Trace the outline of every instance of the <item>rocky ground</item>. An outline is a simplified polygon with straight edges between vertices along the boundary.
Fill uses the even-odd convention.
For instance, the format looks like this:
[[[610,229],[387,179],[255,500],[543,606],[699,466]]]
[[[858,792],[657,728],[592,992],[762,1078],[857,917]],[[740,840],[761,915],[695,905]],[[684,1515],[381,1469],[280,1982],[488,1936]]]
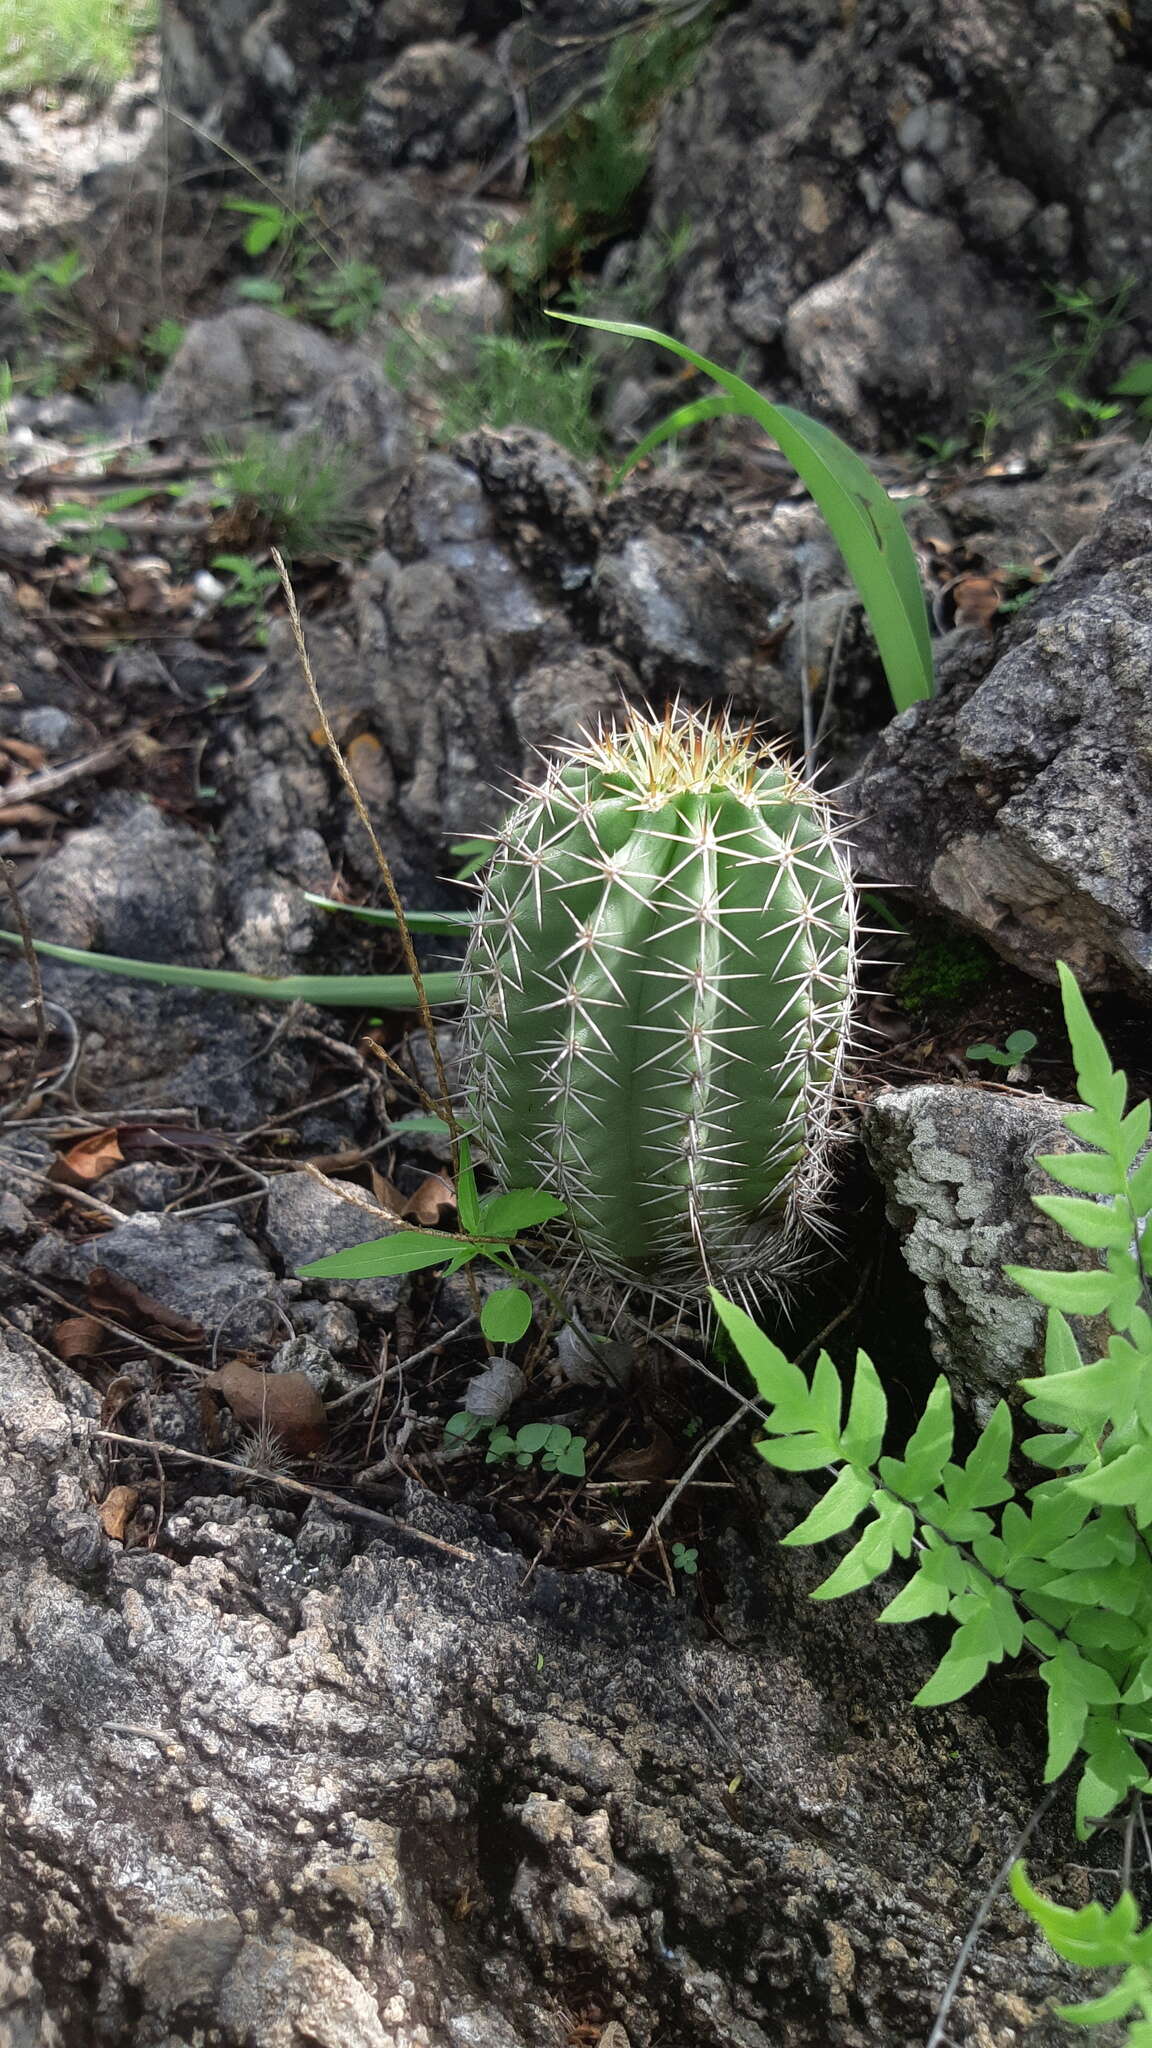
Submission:
[[[775,451],[744,427],[645,463],[628,483],[516,419],[441,441],[445,387],[470,375],[479,336],[512,315],[491,238],[532,220],[524,179],[536,133],[597,91],[597,49],[645,13],[624,0],[582,10],[403,0],[378,10],[239,7],[227,30],[205,0],[166,20],[165,82],[180,112],[149,132],[146,74],[89,124],[85,177],[53,200],[52,153],[73,103],[7,109],[4,259],[22,274],[78,248],[83,276],[8,296],[1,347],[16,364],[0,504],[0,832],[12,926],[100,953],[270,976],[397,971],[394,941],[309,899],[379,902],[376,861],[325,749],[279,593],[218,564],[223,555],[265,573],[277,528],[265,495],[222,486],[222,442],[257,430],[290,474],[335,468],[338,504],[319,543],[288,548],[321,694],[409,905],[466,905],[456,875],[542,749],[632,702],[730,703],[797,747],[819,725],[819,771],[850,813],[861,883],[897,925],[872,945],[838,1200],[839,1241],[773,1327],[793,1353],[831,1325],[835,1350],[863,1340],[914,1400],[943,1364],[973,1417],[1037,1364],[1041,1317],[1000,1275],[1005,1261],[1064,1265],[1068,1246],[1029,1206],[1071,1085],[1052,964],[1070,958],[1135,1086],[1150,1087],[1152,468],[1133,409],[1096,419],[1085,408],[1149,342],[1138,290],[1084,354],[1083,316],[1051,322],[1050,277],[1082,283],[1099,314],[1148,263],[1138,172],[1152,147],[1146,16],[1078,1],[936,8],[927,27],[879,4],[721,7],[690,79],[651,110],[652,166],[628,216],[581,253],[593,304],[657,318],[848,431],[905,506],[934,614],[937,697],[893,720],[875,650],[824,524]],[[909,2048],[925,2040],[969,1920],[1038,1795],[1040,1688],[1012,1674],[958,1706],[915,1716],[906,1705],[939,1651],[930,1629],[875,1630],[876,1600],[811,1607],[819,1561],[776,1544],[809,1496],[751,1454],[739,1401],[691,1325],[584,1291],[581,1315],[615,1340],[602,1374],[539,1327],[498,1395],[463,1281],[302,1282],[299,1263],[380,1233],[368,1202],[443,1224],[455,1215],[447,1147],[416,1127],[429,1060],[408,1018],[159,987],[44,961],[39,992],[16,946],[0,962],[0,1343],[5,1671],[0,1884],[0,2045],[267,2048]],[[947,2039],[981,2048],[1056,2045],[1053,1958],[1001,1899],[950,2011]],[[334,326],[310,254],[253,264],[214,151],[187,122],[246,154],[348,260],[384,280]],[[586,1441],[588,1478],[492,1466],[443,1431],[483,1372],[513,1420],[559,1423]],[[600,433],[617,454],[687,390],[649,350],[600,354]],[[1068,1814],[1055,1806],[1030,1853],[1045,1878],[1067,1862]],[[966,1054],[1024,1027],[1036,1048],[1011,1074]],[[1079,412],[1055,395],[1079,346]],[[320,75],[335,107],[323,132],[307,95]],[[281,299],[237,297],[257,269]]]

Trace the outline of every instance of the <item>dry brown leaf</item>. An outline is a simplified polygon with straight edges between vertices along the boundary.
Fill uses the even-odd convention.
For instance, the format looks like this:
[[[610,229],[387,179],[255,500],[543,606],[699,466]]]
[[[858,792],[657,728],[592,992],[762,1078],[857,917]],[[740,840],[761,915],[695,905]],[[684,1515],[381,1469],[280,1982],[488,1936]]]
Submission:
[[[404,1216],[430,1227],[440,1225],[444,1210],[455,1210],[455,1193],[450,1183],[441,1174],[430,1174],[420,1184],[413,1194],[408,1198],[403,1212]]]
[[[169,581],[170,570],[167,562],[156,559],[139,559],[120,572],[118,579],[122,597],[129,613],[162,612],[168,609]]]
[[[669,1434],[657,1425],[650,1443],[636,1450],[623,1453],[609,1461],[608,1469],[614,1476],[625,1480],[644,1481],[668,1477],[675,1469],[681,1458],[682,1452]]]
[[[59,1157],[50,1170],[49,1178],[57,1180],[66,1175],[83,1184],[94,1182],[124,1161],[117,1130],[111,1128],[86,1135]]]
[[[98,1517],[103,1531],[110,1539],[124,1543],[127,1529],[140,1499],[139,1489],[131,1486],[121,1485],[112,1488],[98,1509]]]
[[[56,814],[43,805],[35,802],[21,802],[8,805],[0,804],[0,825],[9,826],[32,825],[51,825],[57,822]]]
[[[110,1382],[102,1397],[100,1425],[103,1430],[112,1428],[124,1409],[141,1393],[141,1382],[130,1374],[122,1374]]]
[[[972,575],[962,578],[954,588],[955,616],[957,625],[978,627],[988,632],[1003,598],[1003,588],[998,578]]]
[[[374,770],[382,752],[381,742],[370,732],[362,732],[349,741],[345,750],[348,764],[356,775],[359,770],[371,774]]]
[[[107,1335],[102,1325],[92,1315],[80,1314],[62,1320],[56,1325],[53,1334],[53,1343],[57,1356],[65,1362],[71,1363],[81,1358],[98,1356]]]
[[[203,1385],[218,1392],[224,1399],[237,1421],[252,1429],[265,1431],[274,1436],[288,1457],[303,1457],[323,1449],[328,1442],[328,1419],[320,1395],[303,1372],[264,1373],[236,1359],[205,1378]]]
[[[148,1334],[157,1333],[166,1338],[178,1337],[193,1342],[202,1342],[206,1333],[201,1324],[165,1306],[124,1278],[97,1264],[92,1268],[88,1280],[89,1303],[93,1310],[121,1322],[127,1321],[137,1326],[143,1326]]]
[[[46,758],[42,749],[34,744],[11,737],[0,737],[0,750],[33,771],[38,771],[45,766]]]
[[[406,1199],[398,1188],[372,1165],[370,1172],[372,1191],[381,1208],[391,1217],[399,1219],[404,1216]]]
[[[440,1226],[444,1210],[455,1210],[455,1194],[451,1184],[442,1174],[429,1174],[411,1195],[406,1196],[373,1166],[371,1172],[372,1189],[378,1203],[391,1216],[404,1220],[412,1220],[429,1227]]]

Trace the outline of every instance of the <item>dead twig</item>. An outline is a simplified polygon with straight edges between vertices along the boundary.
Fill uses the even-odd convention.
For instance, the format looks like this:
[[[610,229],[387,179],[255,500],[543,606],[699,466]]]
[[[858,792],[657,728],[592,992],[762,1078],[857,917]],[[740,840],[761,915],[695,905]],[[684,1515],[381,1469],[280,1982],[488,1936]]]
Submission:
[[[1033,1832],[1061,1790],[1061,1783],[1051,1785],[1015,1837],[991,1883],[983,1895],[964,1939],[940,2001],[926,2048],[943,2048],[947,2040],[945,2029],[949,2014],[984,1925],[998,1896]]]
[[[44,1171],[27,1166],[21,1161],[9,1158],[6,1162],[7,1169],[18,1177],[32,1182],[61,1199],[74,1202],[77,1206],[95,1211],[118,1225],[129,1221],[127,1214],[101,1198],[80,1187],[72,1186],[62,1181],[52,1181]]]
[[[8,1260],[0,1258],[0,1270],[68,1311],[72,1317],[83,1313],[102,1328],[121,1338],[132,1348],[149,1352],[185,1374],[207,1373],[206,1368],[163,1348],[139,1332],[127,1329],[91,1307],[71,1300],[31,1274],[12,1265]],[[45,1352],[59,1368],[66,1363],[53,1353]]]
[[[370,1395],[374,1395],[380,1380],[390,1377],[402,1366],[404,1370],[409,1370],[440,1351],[470,1328],[475,1323],[475,1316],[470,1314],[426,1346],[390,1367],[383,1373],[365,1381],[363,1385],[355,1387],[326,1403],[329,1412]]]
[[[638,1547],[632,1564],[637,1562],[649,1543],[660,1540],[659,1530],[672,1512],[683,1492],[693,1480],[698,1470],[713,1454],[723,1440],[759,1403],[759,1396],[753,1396],[744,1400],[709,1436],[674,1485],[668,1496],[651,1520],[643,1541]]]
[[[398,934],[407,969],[413,980],[423,1028],[429,1045],[441,1098],[440,1111],[452,1135],[455,1171],[459,1131],[451,1103],[450,1092],[435,1025],[403,905],[393,874],[358,786],[336,738],[314,676],[306,646],[295,593],[280,551],[273,548],[270,555],[279,575],[289,615],[290,624],[305,681],[324,732],[326,743],[369,839],[397,924]]]
[[[16,922],[32,988],[32,1003],[36,1012],[37,1032],[29,1071],[18,1091],[14,1101],[8,1104],[1,1122],[13,1118],[34,1093],[37,1083],[37,1070],[49,1037],[49,1025],[40,967],[26,913],[18,891],[15,872],[7,859],[0,859],[0,873]]]
[[[91,1440],[118,1444],[151,1454],[152,1450],[203,1466],[229,1473],[263,1485],[273,1485],[317,1500],[333,1510],[407,1535],[448,1555],[470,1562],[476,1562],[475,1553],[430,1534],[403,1520],[360,1506],[324,1489],[282,1475],[263,1472],[255,1475],[251,1467],[187,1450],[163,1441],[143,1439],[107,1430],[92,1430]]]
[[[36,802],[60,792],[86,777],[102,773],[118,763],[131,746],[131,739],[122,739],[74,760],[15,780],[0,788],[0,808],[6,810],[17,804]]]

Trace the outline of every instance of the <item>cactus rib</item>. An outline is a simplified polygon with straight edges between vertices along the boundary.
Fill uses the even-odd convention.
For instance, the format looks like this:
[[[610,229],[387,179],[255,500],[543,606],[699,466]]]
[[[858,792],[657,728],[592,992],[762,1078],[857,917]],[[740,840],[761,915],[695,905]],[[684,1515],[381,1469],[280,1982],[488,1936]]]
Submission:
[[[511,814],[491,864],[465,970],[476,1123],[505,1185],[541,1184],[565,1201],[579,1245],[599,1266],[675,1297],[759,1275],[780,1280],[825,1186],[830,1118],[853,993],[854,925],[850,882],[827,806],[779,754],[727,722],[673,708],[661,721],[634,715],[619,732],[571,747]]]

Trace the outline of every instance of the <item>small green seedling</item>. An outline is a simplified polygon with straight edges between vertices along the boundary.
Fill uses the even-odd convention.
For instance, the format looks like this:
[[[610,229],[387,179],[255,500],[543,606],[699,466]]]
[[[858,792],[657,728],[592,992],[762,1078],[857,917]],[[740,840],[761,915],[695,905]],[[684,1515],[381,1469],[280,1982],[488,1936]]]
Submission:
[[[267,593],[279,584],[278,571],[268,566],[262,566],[247,556],[227,553],[214,556],[212,566],[232,576],[234,580],[231,589],[225,592],[219,602],[226,607],[253,609],[261,606]]]
[[[464,881],[470,878],[486,865],[492,854],[494,844],[490,838],[475,838],[452,843],[448,849],[453,858],[463,864],[457,868],[455,877],[456,881]]]
[[[445,1440],[463,1443],[476,1442],[486,1434],[489,1439],[485,1462],[499,1465],[511,1459],[521,1468],[528,1468],[538,1456],[541,1470],[583,1479],[586,1472],[586,1437],[574,1434],[566,1425],[537,1422],[525,1424],[513,1435],[503,1423],[462,1410],[450,1417],[444,1427]]]
[[[681,1541],[672,1544],[671,1557],[673,1568],[687,1577],[695,1577],[698,1572],[698,1548],[684,1545]]]
[[[457,1203],[462,1230],[458,1233],[399,1228],[392,1235],[354,1246],[296,1269],[301,1278],[356,1279],[390,1276],[443,1266],[448,1278],[478,1258],[484,1258],[503,1270],[537,1287],[564,1313],[549,1282],[522,1270],[513,1256],[512,1243],[519,1235],[565,1215],[565,1204],[539,1190],[521,1189],[479,1197],[467,1140],[460,1139]],[[481,1313],[481,1327],[492,1343],[515,1343],[528,1330],[532,1317],[532,1301],[523,1287],[515,1285],[489,1293]]]
[[[953,435],[941,439],[929,434],[918,434],[917,445],[925,450],[932,463],[939,465],[944,465],[954,461],[966,453],[969,447],[968,437],[961,435]]]
[[[586,1469],[585,1456],[586,1438],[574,1435],[565,1425],[538,1422],[523,1425],[514,1436],[501,1424],[492,1429],[486,1463],[503,1463],[511,1457],[520,1468],[528,1468],[539,1456],[541,1469],[583,1479]]]
[[[1121,1967],[1124,1975],[1107,1993],[1086,2002],[1055,2008],[1060,2017],[1078,2026],[1092,2026],[1123,2020],[1135,2010],[1143,2017],[1128,2028],[1127,2048],[1152,2048],[1152,1925],[1141,1928],[1137,1903],[1131,1892],[1124,1890],[1111,1910],[1095,1900],[1078,1909],[1062,1906],[1037,1892],[1029,1882],[1024,1864],[1017,1863],[1010,1874],[1011,1889],[1018,1903],[1030,1914],[1059,1956],[1086,1969]]]
[[[225,209],[249,217],[243,237],[244,252],[252,257],[262,255],[274,246],[289,241],[296,224],[296,217],[278,204],[239,197],[229,197],[222,202]]]
[[[164,362],[169,361],[182,346],[186,330],[182,323],[170,317],[164,317],[141,336],[140,345],[141,349]]]
[[[1036,1035],[1027,1029],[1018,1029],[1009,1035],[1002,1050],[989,1043],[981,1043],[968,1047],[965,1056],[969,1061],[984,1061],[1002,1069],[1009,1070],[1018,1066],[1036,1046],[1038,1042]]]
[[[106,495],[97,503],[67,502],[57,505],[46,516],[46,521],[81,543],[85,552],[117,553],[126,550],[130,543],[128,534],[108,518],[110,514],[130,508],[155,497],[158,493],[155,485],[128,487]]]
[[[1071,414],[1077,430],[1086,433],[1094,427],[1103,426],[1120,415],[1123,409],[1120,403],[1100,400],[1083,393],[1071,386],[1061,386],[1054,394],[1056,401]]]
[[[84,273],[85,266],[78,250],[72,249],[55,258],[41,260],[22,271],[0,268],[0,292],[14,297],[31,313],[38,308],[46,296],[54,292],[69,291]]]
[[[1114,395],[1139,400],[1138,411],[1142,417],[1152,416],[1152,357],[1142,357],[1133,362],[1117,383],[1111,387]]]
[[[333,331],[356,339],[361,337],[383,304],[385,289],[384,279],[372,264],[352,259],[335,265],[311,261],[299,276],[295,304],[304,317]]]
[[[96,598],[106,597],[114,587],[114,579],[108,569],[101,563],[96,563],[79,579],[78,588],[82,594]]]

